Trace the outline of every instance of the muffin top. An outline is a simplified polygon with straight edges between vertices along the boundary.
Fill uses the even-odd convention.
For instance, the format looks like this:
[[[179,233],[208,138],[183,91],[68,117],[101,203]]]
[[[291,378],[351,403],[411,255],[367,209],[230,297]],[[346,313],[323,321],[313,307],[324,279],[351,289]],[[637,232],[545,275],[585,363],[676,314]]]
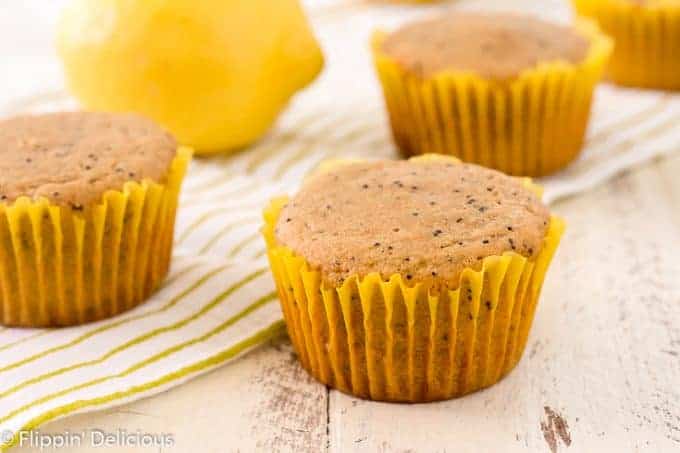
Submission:
[[[312,177],[281,211],[275,230],[277,242],[291,249],[321,272],[325,281],[334,286],[341,284],[347,277],[378,272],[385,279],[398,272],[408,281],[425,283],[433,287],[456,287],[461,272],[467,267],[479,269],[485,257],[514,251],[527,257],[534,257],[541,251],[551,215],[539,198],[518,179],[476,165],[455,163],[447,159],[427,160],[363,162],[338,166],[329,172]]]
[[[82,112],[71,112],[16,117],[0,121],[0,202],[9,203],[22,196],[33,198],[45,197],[53,203],[78,209],[90,203],[98,202],[106,190],[121,190],[126,182],[147,180],[162,181],[176,153],[177,145],[172,137],[153,122],[137,115]]]
[[[514,78],[524,71],[544,62],[566,61],[572,63],[579,63],[585,59],[589,46],[589,41],[569,27],[548,23],[531,17],[511,14],[454,12],[434,18],[406,25],[387,36],[382,46],[383,51],[408,70],[422,76],[429,76],[444,70],[472,72],[484,78],[501,80]]]

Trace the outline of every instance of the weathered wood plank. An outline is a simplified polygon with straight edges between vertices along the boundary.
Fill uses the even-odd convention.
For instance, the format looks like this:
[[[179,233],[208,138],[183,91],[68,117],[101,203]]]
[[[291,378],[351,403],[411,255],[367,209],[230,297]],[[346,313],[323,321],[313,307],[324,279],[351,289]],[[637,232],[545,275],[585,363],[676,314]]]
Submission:
[[[680,152],[674,156],[669,158],[659,160],[653,165],[658,175],[658,180],[660,188],[664,193],[673,208],[666,214],[673,219],[678,229],[680,229]]]

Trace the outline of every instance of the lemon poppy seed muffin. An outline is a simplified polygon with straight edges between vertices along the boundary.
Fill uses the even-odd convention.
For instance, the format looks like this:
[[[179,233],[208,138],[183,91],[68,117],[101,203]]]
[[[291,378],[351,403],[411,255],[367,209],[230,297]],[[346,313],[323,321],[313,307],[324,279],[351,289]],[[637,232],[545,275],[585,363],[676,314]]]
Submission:
[[[379,400],[417,402],[452,398],[492,385],[515,366],[522,354],[545,272],[557,245],[563,226],[540,201],[535,185],[476,165],[458,163],[454,158],[427,156],[404,161],[378,161],[341,164],[310,178],[296,196],[273,201],[265,213],[266,224],[263,230],[289,333],[304,367],[323,383],[358,396]]]
[[[572,0],[578,15],[597,21],[604,31],[615,40],[616,44],[606,75],[613,81],[624,86],[672,90],[680,90],[680,13],[680,0]]]
[[[100,113],[65,112],[35,116],[22,116],[0,121],[0,154],[3,170],[0,174],[0,200],[11,203],[23,195],[35,200],[43,196],[54,204],[76,207],[99,201],[106,190],[120,190],[126,182],[148,179],[162,182],[177,152],[177,144],[174,138],[150,120],[136,115],[115,115]]]
[[[600,78],[613,44],[592,23],[582,22],[568,26],[546,22],[533,17],[507,13],[489,13],[452,11],[436,17],[408,24],[390,33],[376,32],[373,39],[373,51],[376,68],[382,85],[394,138],[401,151],[408,156],[433,152],[453,155],[467,162],[476,163],[514,175],[539,176],[555,172],[573,160],[581,150],[588,120],[594,86]]]
[[[52,326],[76,324],[108,317],[133,307],[147,297],[157,288],[168,269],[178,190],[191,152],[178,147],[173,137],[151,121],[136,115],[75,112],[16,117],[0,121],[0,324],[20,326]]]
[[[408,161],[383,161],[348,164],[312,180],[283,208],[276,229],[276,240],[304,258],[315,268],[319,270],[328,284],[338,286],[351,275],[363,277],[377,271],[385,281],[395,274],[402,274],[407,279],[439,288],[457,285],[458,277],[465,268],[479,269],[485,257],[515,251],[527,257],[534,257],[541,252],[550,214],[536,194],[523,187],[521,181],[478,166],[433,160],[415,165]]]
[[[545,62],[564,61],[577,65],[585,58],[590,45],[587,39],[579,34],[571,27],[545,22],[529,16],[506,14],[454,13],[407,25],[388,35],[382,45],[382,50],[409,71],[428,76],[447,70],[470,72],[487,79],[510,79],[516,77],[524,71]]]

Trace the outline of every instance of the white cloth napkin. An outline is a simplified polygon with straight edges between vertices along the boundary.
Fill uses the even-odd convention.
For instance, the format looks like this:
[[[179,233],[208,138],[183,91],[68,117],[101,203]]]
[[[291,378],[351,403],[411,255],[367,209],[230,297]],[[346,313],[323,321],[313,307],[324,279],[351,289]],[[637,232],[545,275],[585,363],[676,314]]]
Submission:
[[[116,318],[84,326],[56,330],[0,328],[0,445],[9,443],[19,432],[71,414],[118,405],[166,390],[221,365],[284,329],[259,230],[262,208],[272,196],[293,192],[305,174],[324,159],[343,157],[395,157],[379,89],[373,73],[367,42],[371,30],[378,26],[388,28],[434,8],[394,7],[327,0],[315,4],[309,9],[328,61],[322,78],[293,101],[270,135],[238,156],[196,159],[191,168],[184,186],[177,226],[176,249],[171,273],[163,288],[145,304]],[[589,189],[617,173],[649,159],[680,149],[680,95],[602,85],[598,90],[588,142],[581,158],[562,173],[541,180],[548,203]],[[62,91],[48,88],[60,83],[56,75],[30,91],[28,96],[0,105],[3,114],[71,108],[75,105]],[[525,2],[558,19],[567,20],[567,10],[548,2]],[[25,77],[54,74],[54,65],[26,64]],[[462,2],[475,7],[493,2]]]

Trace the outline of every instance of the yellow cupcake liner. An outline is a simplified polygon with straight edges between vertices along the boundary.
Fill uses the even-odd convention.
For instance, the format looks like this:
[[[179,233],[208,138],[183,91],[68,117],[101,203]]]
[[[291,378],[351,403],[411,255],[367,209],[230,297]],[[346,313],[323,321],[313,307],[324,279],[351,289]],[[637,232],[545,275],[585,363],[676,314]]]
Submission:
[[[612,41],[602,34],[594,23],[582,20],[575,24],[576,31],[587,38],[592,45],[584,61],[578,65],[561,62],[548,62],[522,73],[515,79],[507,81],[486,80],[472,73],[444,71],[427,78],[409,72],[381,49],[387,34],[380,32],[374,33],[372,43],[374,62],[382,86],[395,143],[406,156],[428,153],[437,153],[454,155],[466,161],[497,169],[511,175],[540,176],[552,173],[564,167],[578,156],[582,147],[589,118],[594,87],[601,78],[612,47]]]
[[[546,272],[564,229],[564,222],[555,216],[551,218],[543,249],[533,260],[512,252],[485,258],[480,270],[464,269],[454,289],[436,293],[421,284],[409,285],[401,275],[395,273],[386,282],[376,273],[361,278],[351,277],[338,287],[328,285],[317,270],[290,249],[277,243],[274,232],[281,209],[289,199],[283,197],[271,201],[264,213],[265,224],[262,231],[267,245],[268,255],[290,338],[304,368],[313,376],[326,385],[363,398],[400,402],[423,402],[453,398],[487,387],[497,382],[515,367],[523,354]]]
[[[0,324],[11,326],[40,327],[73,325],[103,319],[133,308],[151,295],[167,274],[171,256],[176,211],[180,186],[191,156],[191,149],[180,148],[163,182],[127,182],[121,191],[107,191],[100,202],[78,210],[53,204],[43,198],[36,200],[23,197],[8,205],[0,204]]]
[[[614,52],[607,70],[608,77],[616,83],[627,86],[676,90],[680,90],[680,5],[676,2],[660,0],[649,2],[644,6],[633,2],[620,0],[573,0],[574,6],[579,14],[597,20],[601,28],[615,40],[616,44]]]

